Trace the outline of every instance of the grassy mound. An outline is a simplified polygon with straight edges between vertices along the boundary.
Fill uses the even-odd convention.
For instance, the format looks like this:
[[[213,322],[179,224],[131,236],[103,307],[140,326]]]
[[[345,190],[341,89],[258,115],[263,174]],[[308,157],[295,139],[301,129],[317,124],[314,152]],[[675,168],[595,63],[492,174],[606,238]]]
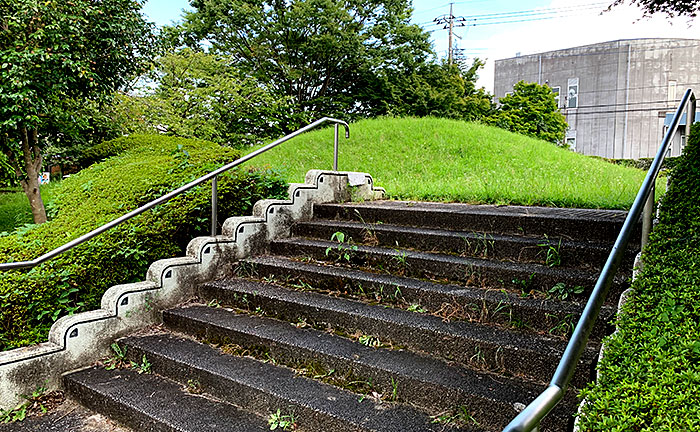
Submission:
[[[548,143],[480,124],[433,118],[384,118],[360,121],[351,125],[351,139],[347,140],[341,137],[339,167],[343,171],[363,171],[374,175],[377,185],[384,187],[392,198],[402,199],[602,208],[629,208],[646,173],[633,168],[618,166],[560,148]],[[309,168],[331,168],[333,153],[333,128],[305,134],[255,159],[282,169],[289,181],[300,181]]]
[[[0,273],[0,350],[39,342],[44,340],[52,323],[62,315],[97,308],[103,292],[112,285],[142,280],[150,263],[158,259],[183,255],[189,239],[209,233],[210,186],[203,185],[160,206],[30,271],[12,271]],[[117,140],[106,147],[127,149],[123,153],[96,164],[63,181],[56,188],[50,210],[50,221],[40,226],[28,225],[0,237],[0,262],[30,260],[237,158],[238,152],[209,142],[157,136],[136,136]],[[233,215],[250,214],[253,204],[260,199],[270,197],[284,197],[287,185],[269,172],[257,170],[241,170],[222,176],[219,181],[220,220]]]
[[[700,307],[700,168],[700,129],[696,123],[693,127],[686,147],[677,167],[673,171],[671,185],[662,202],[661,220],[653,231],[643,257],[646,266],[633,284],[634,296],[626,303],[618,323],[618,332],[607,340],[607,351],[600,365],[600,380],[582,393],[588,400],[581,418],[580,429],[584,431],[700,431]]]

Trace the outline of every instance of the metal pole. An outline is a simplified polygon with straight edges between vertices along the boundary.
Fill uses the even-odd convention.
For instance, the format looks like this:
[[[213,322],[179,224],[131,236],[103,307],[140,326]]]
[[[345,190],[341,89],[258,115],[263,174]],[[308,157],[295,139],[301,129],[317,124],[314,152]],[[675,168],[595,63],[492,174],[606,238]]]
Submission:
[[[334,129],[334,160],[333,169],[334,171],[338,171],[338,167],[339,145],[339,124],[335,122]]]
[[[453,60],[453,25],[454,21],[453,10],[453,3],[450,3],[449,27],[448,50],[448,64],[452,66]]]
[[[218,198],[217,194],[218,180],[218,176],[212,177],[212,196],[211,201],[212,205],[211,224],[211,236],[213,237],[217,235],[218,217]]]
[[[650,189],[650,193],[645,204],[644,209],[642,221],[642,226],[641,247],[643,250],[647,243],[648,243],[649,235],[651,231],[653,223],[654,210],[655,196],[655,185],[652,185]]]

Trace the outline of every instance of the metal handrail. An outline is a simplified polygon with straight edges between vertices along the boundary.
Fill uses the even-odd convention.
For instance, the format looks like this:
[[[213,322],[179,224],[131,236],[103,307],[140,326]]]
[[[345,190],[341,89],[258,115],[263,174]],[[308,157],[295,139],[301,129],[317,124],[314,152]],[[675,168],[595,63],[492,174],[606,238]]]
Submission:
[[[212,179],[212,220],[211,235],[215,236],[217,232],[217,210],[218,206],[217,189],[217,176],[277,146],[326,122],[334,123],[334,157],[333,170],[338,171],[339,125],[343,125],[345,129],[345,137],[349,139],[349,125],[344,121],[328,117],[324,117],[281,138],[257,150],[199,178],[128,213],[116,219],[33,260],[28,261],[5,263],[0,263],[0,271],[4,270],[34,267],[80,245],[154,207],[164,203],[177,196],[207,181]]]
[[[647,243],[653,214],[654,192],[655,182],[683,113],[683,109],[687,107],[686,127],[689,129],[695,118],[696,106],[696,98],[691,89],[687,89],[664,137],[654,160],[631,207],[616,241],[571,337],[558,366],[547,388],[509,423],[502,432],[528,432],[537,430],[541,421],[563,397],[573,375],[579,359],[585,348],[596,319],[605,300],[636,224],[643,212],[642,247]]]

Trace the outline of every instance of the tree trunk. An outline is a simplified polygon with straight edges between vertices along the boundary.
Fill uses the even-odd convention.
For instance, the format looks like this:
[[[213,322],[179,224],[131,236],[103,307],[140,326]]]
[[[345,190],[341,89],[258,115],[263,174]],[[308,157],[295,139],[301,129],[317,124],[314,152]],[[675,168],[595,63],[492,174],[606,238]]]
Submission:
[[[21,148],[24,161],[24,170],[26,177],[23,174],[16,159],[12,156],[11,161],[16,172],[21,179],[21,185],[25,194],[28,198],[32,212],[34,224],[41,224],[47,221],[45,207],[41,196],[38,178],[39,176],[42,164],[42,158],[38,141],[38,130],[35,128],[29,131],[24,126],[20,126],[18,130],[21,140]]]

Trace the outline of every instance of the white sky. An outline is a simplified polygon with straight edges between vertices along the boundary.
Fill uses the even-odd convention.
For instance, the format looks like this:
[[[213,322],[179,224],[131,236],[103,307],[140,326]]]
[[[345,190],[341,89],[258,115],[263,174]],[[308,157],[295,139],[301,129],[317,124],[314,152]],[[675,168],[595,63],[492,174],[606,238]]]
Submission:
[[[453,11],[454,16],[468,16],[554,8],[567,8],[595,3],[596,7],[585,10],[562,12],[554,19],[493,25],[473,26],[458,28],[455,33],[462,39],[455,39],[456,46],[465,49],[465,54],[469,57],[477,56],[488,61],[481,73],[477,84],[493,92],[494,60],[515,56],[519,52],[523,55],[619,39],[648,38],[662,37],[700,39],[700,24],[685,18],[670,20],[663,16],[644,18],[641,10],[634,6],[624,5],[615,7],[611,12],[601,12],[613,1],[586,0],[454,0]],[[434,0],[413,0],[414,12],[412,21],[430,31],[435,50],[441,58],[447,55],[447,31],[432,23],[433,18],[449,12],[449,2],[441,3]],[[157,24],[164,25],[180,19],[183,9],[189,6],[187,0],[148,0],[143,10],[145,15]]]

